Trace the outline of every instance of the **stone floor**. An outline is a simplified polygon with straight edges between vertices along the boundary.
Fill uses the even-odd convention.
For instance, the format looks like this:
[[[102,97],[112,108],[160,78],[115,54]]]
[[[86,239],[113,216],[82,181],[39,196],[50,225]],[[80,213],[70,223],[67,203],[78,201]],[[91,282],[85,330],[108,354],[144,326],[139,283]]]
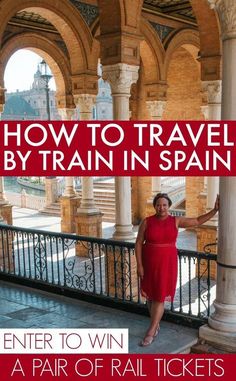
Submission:
[[[138,345],[144,334],[149,322],[148,317],[126,312],[73,299],[64,297],[9,283],[0,281],[0,327],[3,328],[116,328],[129,328],[129,353],[187,353],[190,347],[197,342],[198,330],[163,321],[161,324],[161,329],[157,339],[148,348],[143,348]],[[23,227],[54,231],[60,231],[60,218],[44,215],[32,210],[13,207],[13,225]],[[184,249],[190,248],[194,250],[196,246],[196,236],[191,232],[183,231],[179,233],[178,247]],[[112,236],[113,224],[103,223],[103,234],[104,238],[109,238]],[[133,230],[137,232],[137,226]]]
[[[149,321],[148,317],[139,315],[89,303],[82,301],[56,295],[22,286],[0,281],[0,328],[87,328],[128,328],[129,332],[129,353],[137,353],[141,354],[146,353],[185,353],[189,351],[189,348],[197,342],[198,330],[162,321],[160,333],[151,346],[144,348],[138,345],[143,336],[147,327]]]

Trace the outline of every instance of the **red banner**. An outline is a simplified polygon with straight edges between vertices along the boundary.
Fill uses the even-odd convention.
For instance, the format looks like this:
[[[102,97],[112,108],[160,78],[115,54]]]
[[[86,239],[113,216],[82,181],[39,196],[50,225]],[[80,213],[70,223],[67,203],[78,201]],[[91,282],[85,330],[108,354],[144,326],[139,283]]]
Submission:
[[[168,122],[140,121],[24,121],[6,121],[0,123],[0,176],[43,176],[47,175],[64,176],[119,176],[154,176],[158,175],[167,176],[221,176],[236,176],[236,122],[232,121],[202,121],[174,121]]]
[[[211,354],[201,355],[161,355],[157,354],[147,355],[80,355],[1,355],[0,359],[1,379],[5,381],[11,380],[16,381],[24,380],[29,381],[47,380],[48,381],[57,379],[64,380],[68,379],[72,380],[87,379],[90,381],[100,381],[109,380],[116,381],[120,380],[129,381],[137,381],[141,380],[156,381],[167,381],[179,379],[188,381],[197,378],[212,381],[217,380],[232,381],[236,370],[235,355],[215,355]]]

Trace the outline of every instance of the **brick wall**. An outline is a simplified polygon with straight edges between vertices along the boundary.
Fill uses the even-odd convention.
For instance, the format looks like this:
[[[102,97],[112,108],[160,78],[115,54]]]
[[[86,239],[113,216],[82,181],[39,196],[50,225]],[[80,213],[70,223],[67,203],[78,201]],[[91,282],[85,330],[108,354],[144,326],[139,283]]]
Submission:
[[[204,119],[201,113],[201,92],[200,73],[198,64],[187,50],[180,48],[173,55],[168,69],[167,80],[168,87],[167,94],[167,103],[163,117],[164,120],[185,120],[189,119],[194,120],[199,120]]]

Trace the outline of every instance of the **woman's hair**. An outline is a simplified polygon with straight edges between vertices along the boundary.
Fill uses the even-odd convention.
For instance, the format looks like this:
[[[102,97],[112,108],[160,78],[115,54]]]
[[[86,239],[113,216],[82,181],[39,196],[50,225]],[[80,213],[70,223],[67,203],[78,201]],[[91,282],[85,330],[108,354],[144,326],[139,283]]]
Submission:
[[[165,198],[168,202],[169,208],[172,204],[172,202],[167,193],[157,193],[153,200],[153,205],[155,209],[155,206],[158,199],[163,198]]]

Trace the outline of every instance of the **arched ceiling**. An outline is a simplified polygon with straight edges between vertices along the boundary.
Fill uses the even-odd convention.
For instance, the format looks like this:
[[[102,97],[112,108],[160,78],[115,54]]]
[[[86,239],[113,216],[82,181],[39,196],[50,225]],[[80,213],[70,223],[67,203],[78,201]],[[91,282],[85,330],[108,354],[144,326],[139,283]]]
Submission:
[[[166,16],[196,24],[196,19],[191,5],[189,0],[144,0],[143,9],[148,10],[160,15],[164,16],[165,15]]]

